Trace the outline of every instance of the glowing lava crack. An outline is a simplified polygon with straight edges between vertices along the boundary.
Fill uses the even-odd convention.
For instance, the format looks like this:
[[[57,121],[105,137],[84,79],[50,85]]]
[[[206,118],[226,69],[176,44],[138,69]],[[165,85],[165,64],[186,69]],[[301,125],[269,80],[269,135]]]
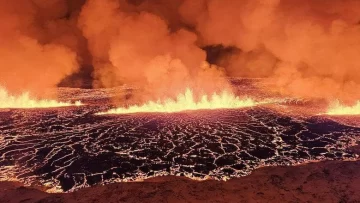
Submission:
[[[195,101],[194,96],[192,90],[187,89],[184,94],[178,95],[176,100],[168,99],[163,102],[159,101],[155,102],[151,101],[145,104],[141,105],[134,105],[127,108],[121,107],[108,110],[110,111],[98,113],[98,115],[111,114],[124,114],[152,112],[170,113],[191,110],[216,109],[232,109],[248,107],[255,106],[266,102],[257,102],[252,99],[248,98],[241,99],[234,95],[225,91],[218,95],[214,93],[209,99],[207,95],[201,96],[199,101]]]
[[[226,109],[211,111],[193,111],[189,113],[145,113],[110,116],[93,116],[97,112],[104,111],[105,107],[110,106],[112,91],[126,93],[126,89],[109,90],[110,94],[104,94],[103,89],[59,89],[59,99],[81,100],[92,105],[85,105],[78,108],[36,109],[29,111],[22,109],[9,109],[9,111],[0,111],[0,181],[16,180],[28,185],[41,186],[49,192],[71,192],[82,188],[124,181],[137,181],[152,177],[168,175],[189,177],[196,180],[212,179],[223,180],[244,176],[261,167],[268,166],[286,166],[326,160],[359,160],[359,154],[355,147],[360,140],[360,128],[343,124],[323,116],[307,116],[288,114],[260,106],[252,108]],[[282,100],[270,99],[266,103],[278,103]],[[195,98],[189,101],[202,101]],[[285,102],[283,106],[292,107]],[[214,102],[210,96],[208,102]],[[259,104],[254,102],[248,105]],[[231,98],[236,101],[243,100]],[[246,92],[246,88],[240,87]]]
[[[0,109],[9,108],[39,108],[48,108],[57,107],[74,106],[78,106],[82,105],[80,101],[76,101],[75,103],[67,102],[59,102],[55,100],[46,100],[48,99],[42,100],[37,100],[30,98],[30,97],[29,93],[24,93],[18,96],[10,96],[6,89],[0,87]]]

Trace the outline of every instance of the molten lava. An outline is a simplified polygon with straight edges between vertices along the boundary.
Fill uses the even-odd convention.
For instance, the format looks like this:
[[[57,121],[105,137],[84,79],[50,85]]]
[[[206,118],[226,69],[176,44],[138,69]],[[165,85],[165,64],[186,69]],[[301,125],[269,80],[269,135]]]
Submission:
[[[11,96],[6,89],[0,87],[0,108],[4,109],[5,108],[48,108],[57,107],[74,106],[78,106],[82,105],[80,101],[76,101],[75,103],[67,102],[60,102],[53,100],[36,100],[30,97],[29,93],[27,92],[22,94],[18,96]]]
[[[360,101],[356,101],[358,102],[354,105],[352,106],[347,106],[343,105],[338,101],[336,101],[331,104],[326,113],[328,115],[360,115]]]
[[[122,107],[118,108],[112,109],[106,112],[98,113],[98,115],[111,114],[124,114],[152,112],[169,113],[191,110],[216,109],[231,109],[248,107],[255,106],[264,102],[257,102],[252,99],[248,98],[242,99],[228,92],[224,91],[220,94],[213,94],[209,99],[207,95],[201,96],[199,101],[194,100],[193,90],[187,89],[184,94],[179,94],[176,99],[177,100],[168,99],[163,102],[159,101],[154,102],[152,101],[142,105],[134,105],[127,108]]]

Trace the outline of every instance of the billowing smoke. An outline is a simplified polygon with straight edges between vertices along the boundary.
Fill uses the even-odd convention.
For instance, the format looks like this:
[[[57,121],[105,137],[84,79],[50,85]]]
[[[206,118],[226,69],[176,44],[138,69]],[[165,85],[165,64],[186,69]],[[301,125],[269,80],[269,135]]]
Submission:
[[[292,96],[303,97],[332,99],[336,98],[347,101],[358,99],[360,95],[360,63],[358,59],[360,52],[360,1],[354,0],[259,0],[209,0],[198,1],[186,0],[179,11],[186,22],[194,26],[202,39],[201,43],[205,45],[220,44],[224,46],[236,47],[238,50],[223,55],[218,59],[218,63],[226,68],[228,75],[243,77],[264,77],[272,81],[271,90]]]
[[[266,90],[301,98],[338,99],[345,101],[353,101],[360,98],[360,63],[357,59],[360,54],[360,1],[356,0],[175,0],[22,0],[16,1],[0,0],[1,33],[0,58],[1,70],[0,83],[13,91],[26,90],[37,92],[65,81],[71,85],[78,83],[64,78],[89,66],[93,67],[92,75],[94,87],[109,87],[126,84],[141,88],[144,99],[174,96],[188,87],[208,93],[220,91],[229,88],[225,77],[249,77],[264,78],[269,82]],[[218,50],[214,56],[210,53],[213,48]]]
[[[84,35],[88,40],[89,49],[93,56],[94,73],[98,83],[97,85],[108,87],[123,84],[131,84],[144,90],[143,95],[147,100],[150,95],[155,98],[171,97],[185,91],[185,88],[189,87],[210,93],[226,88],[226,81],[223,76],[220,68],[213,67],[205,63],[206,59],[206,53],[196,45],[197,37],[194,33],[182,28],[171,31],[166,21],[158,15],[142,10],[138,11],[133,5],[128,3],[114,0],[88,0],[84,6],[80,15],[79,22],[79,26],[83,31]],[[149,11],[153,8],[145,6]],[[142,5],[137,9],[142,9]]]
[[[56,0],[22,0],[14,1],[0,0],[0,26],[1,30],[0,35],[0,85],[5,87],[14,93],[29,91],[34,94],[41,94],[48,88],[56,86],[63,78],[77,70],[83,48],[80,47],[81,39],[81,32],[76,33],[72,24],[77,21],[68,16],[69,8],[67,2]],[[82,46],[87,47],[86,43]]]

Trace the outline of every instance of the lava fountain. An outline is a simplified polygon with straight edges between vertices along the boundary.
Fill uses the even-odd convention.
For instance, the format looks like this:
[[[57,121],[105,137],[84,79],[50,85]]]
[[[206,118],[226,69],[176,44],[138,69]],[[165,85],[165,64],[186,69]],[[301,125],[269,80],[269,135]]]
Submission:
[[[164,101],[150,101],[142,105],[135,105],[127,107],[121,107],[109,110],[105,112],[98,113],[98,115],[113,114],[120,114],[143,113],[149,113],[153,112],[164,113],[171,113],[192,110],[217,109],[232,109],[249,107],[254,106],[265,103],[266,102],[257,102],[250,98],[244,98],[242,99],[229,92],[225,91],[219,94],[214,93],[210,98],[206,94],[199,97],[199,101],[195,100],[193,92],[191,89],[186,89],[185,93],[178,95],[175,100],[171,99],[167,99]]]
[[[46,100],[48,99],[39,100],[31,98],[28,92],[22,93],[22,94],[18,96],[14,96],[10,95],[8,91],[4,88],[0,87],[0,109],[17,108],[22,108],[26,109],[31,108],[49,108],[58,107],[75,106],[79,106],[83,104],[79,101],[74,102],[76,103],[66,102],[61,102],[54,100]]]
[[[329,107],[326,113],[324,114],[331,115],[360,115],[360,101],[358,101],[352,106],[347,106],[342,104],[338,101],[334,101]]]

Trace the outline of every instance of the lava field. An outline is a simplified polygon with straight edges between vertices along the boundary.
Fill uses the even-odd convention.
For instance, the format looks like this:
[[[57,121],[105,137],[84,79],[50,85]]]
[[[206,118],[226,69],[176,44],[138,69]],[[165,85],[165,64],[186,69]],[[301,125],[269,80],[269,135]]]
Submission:
[[[27,110],[13,109],[0,112],[0,180],[17,180],[27,184],[46,186],[57,192],[69,192],[77,189],[94,185],[123,181],[132,181],[162,175],[176,175],[199,179],[211,178],[220,180],[247,175],[257,168],[265,166],[292,165],[321,160],[345,160],[358,159],[358,154],[348,149],[360,140],[360,128],[347,126],[321,116],[304,117],[298,116],[291,116],[262,107],[229,110],[195,111],[167,114],[161,113],[152,113],[121,115],[95,115],[106,107],[97,105],[86,105],[79,107],[71,107],[52,109],[35,109]]]

